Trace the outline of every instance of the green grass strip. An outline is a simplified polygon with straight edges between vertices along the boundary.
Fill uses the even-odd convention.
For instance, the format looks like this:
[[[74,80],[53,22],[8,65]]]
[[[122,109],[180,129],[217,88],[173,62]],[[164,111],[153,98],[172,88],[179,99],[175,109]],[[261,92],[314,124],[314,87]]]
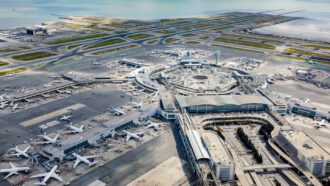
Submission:
[[[229,43],[234,44],[247,46],[259,48],[274,50],[275,48],[275,46],[267,44],[259,43],[248,41],[244,41],[232,39],[224,38],[217,38],[214,40],[218,42]]]

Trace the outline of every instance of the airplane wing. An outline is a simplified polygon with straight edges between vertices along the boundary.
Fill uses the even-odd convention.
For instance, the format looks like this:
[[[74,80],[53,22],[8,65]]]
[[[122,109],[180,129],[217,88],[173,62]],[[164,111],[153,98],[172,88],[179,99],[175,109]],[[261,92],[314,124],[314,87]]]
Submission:
[[[44,177],[46,177],[49,173],[47,171],[46,173],[36,174],[38,175],[31,176],[31,178]]]
[[[62,182],[63,180],[62,179],[58,174],[54,173],[51,175],[51,177],[56,179]]]
[[[131,136],[127,134],[126,141],[127,142],[131,137]]]
[[[81,160],[77,158],[75,162],[73,167],[76,168],[76,167],[81,161]]]
[[[14,174],[16,174],[16,171],[13,171],[11,172],[6,176],[2,179],[5,179],[9,177]]]
[[[9,162],[11,168],[16,168],[16,166],[11,162]]]

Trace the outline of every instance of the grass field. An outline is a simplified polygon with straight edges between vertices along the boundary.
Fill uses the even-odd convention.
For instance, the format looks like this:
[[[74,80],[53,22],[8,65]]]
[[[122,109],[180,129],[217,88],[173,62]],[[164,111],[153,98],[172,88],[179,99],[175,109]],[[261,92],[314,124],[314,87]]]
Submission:
[[[284,50],[286,51],[285,52],[289,53],[293,53],[303,55],[307,55],[315,57],[324,58],[325,58],[329,59],[330,57],[330,56],[325,55],[316,53],[303,50],[294,48],[288,48]]]
[[[286,43],[281,41],[275,40],[266,39],[262,38],[248,36],[242,35],[231,34],[223,33],[221,35],[233,37],[244,38],[248,39],[252,39],[256,40],[265,41],[277,43],[282,43],[280,44]]]
[[[110,49],[96,52],[92,53],[92,55],[100,55],[113,52],[119,51],[132,48],[139,46],[137,45],[129,45],[127,46],[126,46],[115,48]]]
[[[38,59],[45,58],[57,55],[57,54],[52,53],[44,51],[40,51],[36,52],[29,53],[13,56],[11,58],[16,60],[25,61],[29,61]]]
[[[21,46],[17,48],[12,48],[0,49],[0,52],[12,52],[19,51],[27,49],[32,49],[30,47],[26,46]]]
[[[154,44],[158,42],[158,40],[152,40],[145,43],[149,45],[150,45]]]
[[[326,46],[316,45],[302,45],[307,47],[316,48],[330,50],[330,46]]]
[[[94,34],[96,35],[92,35],[81,37],[79,37],[67,39],[60,40],[48,43],[45,43],[51,45],[61,44],[73,42],[78,41],[90,39],[102,37],[108,36],[110,34]]]
[[[71,45],[66,48],[69,50],[70,50],[77,47],[81,46],[83,44],[79,44],[75,45]]]
[[[200,42],[194,41],[187,41],[186,44],[191,44],[195,45],[196,44],[200,44]]]
[[[216,38],[215,41],[220,42],[229,43],[234,44],[247,46],[259,48],[274,50],[275,48],[275,46],[267,44],[252,42],[248,41],[244,41],[232,39],[224,38]]]
[[[300,57],[290,56],[280,54],[276,54],[275,56],[280,57],[291,59],[300,60],[301,61],[305,61],[305,58]],[[319,63],[328,64],[329,64],[329,62],[320,60],[314,60],[314,59],[312,60]]]
[[[108,31],[109,32],[114,30],[112,29],[102,27],[92,26],[86,26],[85,28],[91,29],[104,31]]]
[[[9,63],[1,61],[0,62],[0,66],[4,66],[9,64]]]
[[[160,30],[156,31],[153,32],[157,33],[166,34],[171,34],[176,32],[177,31],[169,30]]]
[[[84,49],[89,49],[101,47],[105,46],[110,45],[121,43],[126,42],[124,39],[118,38],[111,38],[113,39],[109,39],[104,41],[88,47]]]
[[[146,34],[135,34],[127,36],[129,38],[134,40],[138,40],[151,37],[154,35]]]
[[[212,44],[212,46],[217,47],[225,48],[229,49],[238,50],[246,52],[260,53],[264,53],[261,51],[253,50],[238,48],[232,47],[220,45],[214,44]]]
[[[206,40],[209,39],[209,36],[203,36],[198,39]]]
[[[179,25],[189,23],[193,21],[184,20],[182,21],[181,21],[166,23],[169,25]]]
[[[7,71],[4,71],[0,72],[0,76],[4,76],[10,74],[22,72],[28,69],[24,68],[18,68],[16,69],[11,70]]]
[[[181,35],[183,37],[191,37],[196,36],[196,34],[189,33]]]
[[[220,27],[212,29],[214,31],[219,31],[227,29],[233,28],[233,26],[223,26],[225,27]]]
[[[134,26],[126,24],[114,23],[110,23],[112,24],[104,24],[104,26],[110,26],[120,28],[128,29],[129,28],[133,28]]]
[[[181,39],[173,38],[168,38],[163,41],[166,43],[172,43],[177,41]]]

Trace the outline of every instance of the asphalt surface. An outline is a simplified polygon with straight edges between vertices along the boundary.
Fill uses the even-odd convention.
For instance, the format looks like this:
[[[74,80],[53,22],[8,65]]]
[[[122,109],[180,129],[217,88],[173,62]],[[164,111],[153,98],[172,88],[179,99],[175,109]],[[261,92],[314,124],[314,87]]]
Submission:
[[[171,130],[168,132],[166,132],[137,147],[133,149],[113,160],[107,163],[103,166],[93,170],[86,174],[72,181],[70,185],[75,186],[84,186],[89,184],[99,179],[100,180],[108,185],[114,185],[118,186],[127,184],[134,180],[166,160],[173,156],[182,156],[180,155],[182,151],[180,150],[182,146],[181,140],[178,139],[178,133],[175,129],[173,134]]]
[[[20,123],[57,110],[79,103],[85,104],[86,107],[76,110],[72,112],[73,116],[70,121],[73,123],[76,123],[87,119],[99,114],[110,106],[118,107],[126,103],[130,100],[130,96],[124,94],[123,92],[115,90],[110,86],[106,86],[88,91],[78,94],[74,94],[71,96],[48,103],[32,108],[8,114],[0,117],[0,153],[4,152],[15,145],[20,144],[29,139],[34,138],[41,133],[41,128],[37,127],[48,122],[58,119],[58,117],[52,118],[47,120],[28,127],[24,127],[19,124]],[[63,128],[68,124],[64,121],[60,124],[50,127],[43,131],[44,132],[50,133],[58,130]],[[9,130],[9,133],[5,132],[5,130]]]

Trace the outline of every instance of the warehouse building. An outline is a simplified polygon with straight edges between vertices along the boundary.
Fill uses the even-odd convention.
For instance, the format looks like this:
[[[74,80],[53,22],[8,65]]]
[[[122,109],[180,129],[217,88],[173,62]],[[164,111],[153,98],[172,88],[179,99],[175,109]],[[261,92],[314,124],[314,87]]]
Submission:
[[[177,101],[181,108],[185,108],[189,113],[202,113],[223,112],[247,112],[266,111],[268,110],[268,106],[263,99],[255,95],[217,95],[213,96],[177,96]]]
[[[276,139],[283,149],[285,149],[290,156],[295,159],[299,161],[298,163],[305,166],[311,173],[317,177],[322,177],[330,174],[330,156],[327,151],[326,151],[302,131],[298,131],[288,127],[282,127],[282,128],[278,135]]]

